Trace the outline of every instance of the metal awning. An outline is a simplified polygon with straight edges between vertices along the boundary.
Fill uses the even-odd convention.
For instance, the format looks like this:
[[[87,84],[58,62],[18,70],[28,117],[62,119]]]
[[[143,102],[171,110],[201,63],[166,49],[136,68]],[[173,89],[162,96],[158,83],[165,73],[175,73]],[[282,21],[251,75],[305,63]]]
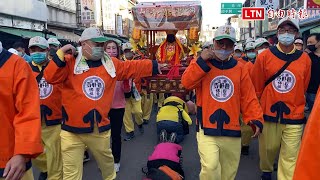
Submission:
[[[76,34],[72,32],[66,31],[55,29],[48,28],[48,30],[54,33],[54,35],[55,33],[58,39],[62,39],[69,40],[74,42],[78,42],[80,38],[81,37]]]
[[[298,32],[302,33],[309,30],[314,28],[318,26],[320,26],[319,24],[314,24],[312,25],[311,25],[300,28],[300,31]]]
[[[44,33],[40,31],[36,31],[21,29],[5,27],[0,27],[0,31],[5,33],[21,37],[26,38],[31,38],[37,36],[45,37],[45,34]],[[48,35],[46,36],[49,37],[54,37],[56,36]]]

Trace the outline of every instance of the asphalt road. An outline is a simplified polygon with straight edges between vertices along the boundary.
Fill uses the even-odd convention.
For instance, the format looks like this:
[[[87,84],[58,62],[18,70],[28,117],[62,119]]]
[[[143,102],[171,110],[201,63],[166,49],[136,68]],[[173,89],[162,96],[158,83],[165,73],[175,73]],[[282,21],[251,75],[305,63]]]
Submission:
[[[152,153],[153,149],[157,142],[156,136],[156,132],[155,113],[153,113],[149,124],[144,126],[145,128],[145,133],[141,135],[136,127],[136,137],[130,141],[123,141],[123,145],[121,161],[121,166],[120,171],[117,175],[117,180],[141,180],[144,176],[140,169],[146,165],[148,156]],[[195,180],[199,179],[200,165],[199,156],[198,156],[196,139],[195,136],[196,132],[194,123],[190,129],[190,134],[186,136],[186,137],[182,144],[183,148],[183,166],[187,180]],[[256,180],[260,179],[259,161],[258,150],[258,143],[257,139],[254,139],[250,147],[250,154],[247,156],[241,156],[241,160],[236,178],[236,180]],[[102,179],[98,168],[93,156],[91,156],[91,160],[84,164],[84,169],[83,180],[98,180]],[[35,168],[35,177],[38,177],[38,173]],[[272,173],[275,180],[276,178],[276,173]],[[195,117],[192,118],[194,121]]]

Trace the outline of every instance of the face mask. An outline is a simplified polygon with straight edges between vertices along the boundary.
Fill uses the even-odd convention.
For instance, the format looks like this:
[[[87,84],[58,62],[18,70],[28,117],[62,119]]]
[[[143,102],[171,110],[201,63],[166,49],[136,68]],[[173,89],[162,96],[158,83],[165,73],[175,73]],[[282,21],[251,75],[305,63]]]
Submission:
[[[314,52],[318,49],[314,46],[316,45],[307,45],[307,48],[312,52]]]
[[[132,60],[133,58],[133,53],[129,52],[125,53],[124,54],[126,59],[128,60]]]
[[[235,57],[239,57],[238,58],[240,57],[242,53],[234,53]]]
[[[167,40],[170,44],[171,43],[175,42],[175,35],[171,34],[168,34],[167,36]]]
[[[256,53],[254,52],[249,52],[248,51],[247,56],[249,59],[254,59],[256,57]]]
[[[1,41],[0,42],[0,53],[1,53],[3,49]]]
[[[118,53],[117,54],[117,50],[111,49],[113,50],[107,50],[108,55],[111,57],[117,57]]]
[[[46,61],[46,52],[35,52],[30,54],[32,59],[33,62],[34,60],[34,63],[39,64],[44,63],[42,62]]]
[[[280,43],[286,46],[288,46],[292,44],[293,44],[295,36],[294,34],[286,33],[282,34],[280,34],[278,35],[278,39]]]
[[[88,44],[87,44],[89,47],[90,49],[91,47],[91,54],[92,58],[91,56],[90,60],[95,60],[93,61],[97,60],[100,60],[102,57],[104,53],[104,51],[103,47],[92,47]],[[85,50],[89,55],[90,53],[89,53]]]
[[[259,54],[266,50],[267,49],[260,49],[259,51],[258,49],[258,54]]]
[[[19,52],[18,50],[18,56],[23,57],[24,53],[23,55],[23,52]]]
[[[215,55],[221,60],[223,61],[227,60],[230,55],[232,54],[233,50],[214,50]]]

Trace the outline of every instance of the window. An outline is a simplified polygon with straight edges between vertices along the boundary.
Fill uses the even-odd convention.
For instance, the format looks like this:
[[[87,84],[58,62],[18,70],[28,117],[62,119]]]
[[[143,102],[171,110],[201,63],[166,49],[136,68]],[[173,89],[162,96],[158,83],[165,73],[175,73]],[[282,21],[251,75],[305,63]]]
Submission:
[[[284,0],[279,0],[279,7],[280,9],[284,7]]]
[[[304,6],[304,1],[302,0],[296,0],[298,1],[297,6],[297,8],[300,8]]]

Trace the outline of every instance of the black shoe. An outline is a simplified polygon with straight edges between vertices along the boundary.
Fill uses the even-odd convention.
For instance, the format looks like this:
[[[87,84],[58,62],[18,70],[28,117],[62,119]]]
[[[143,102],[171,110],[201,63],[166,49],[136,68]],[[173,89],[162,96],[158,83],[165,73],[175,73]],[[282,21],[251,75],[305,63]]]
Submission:
[[[169,142],[174,143],[176,142],[177,133],[174,132],[170,134]]]
[[[261,180],[272,180],[272,173],[270,172],[263,172],[261,176]]]
[[[38,180],[46,180],[47,178],[47,172],[41,172],[39,176]]]
[[[149,121],[144,119],[143,122],[144,125],[146,125],[150,122]]]
[[[88,151],[85,151],[84,154],[84,158],[83,163],[85,163],[89,161],[90,161],[90,157]]]
[[[164,129],[162,130],[161,131],[159,137],[159,141],[160,143],[165,142],[167,142],[167,133],[165,129]]]
[[[142,134],[144,133],[144,128],[142,124],[140,125],[138,125],[139,132]]]
[[[126,137],[124,139],[125,141],[129,141],[133,139],[135,137],[134,132],[129,132],[131,133],[126,133]]]
[[[242,146],[241,150],[241,154],[244,155],[249,155],[249,146]]]

